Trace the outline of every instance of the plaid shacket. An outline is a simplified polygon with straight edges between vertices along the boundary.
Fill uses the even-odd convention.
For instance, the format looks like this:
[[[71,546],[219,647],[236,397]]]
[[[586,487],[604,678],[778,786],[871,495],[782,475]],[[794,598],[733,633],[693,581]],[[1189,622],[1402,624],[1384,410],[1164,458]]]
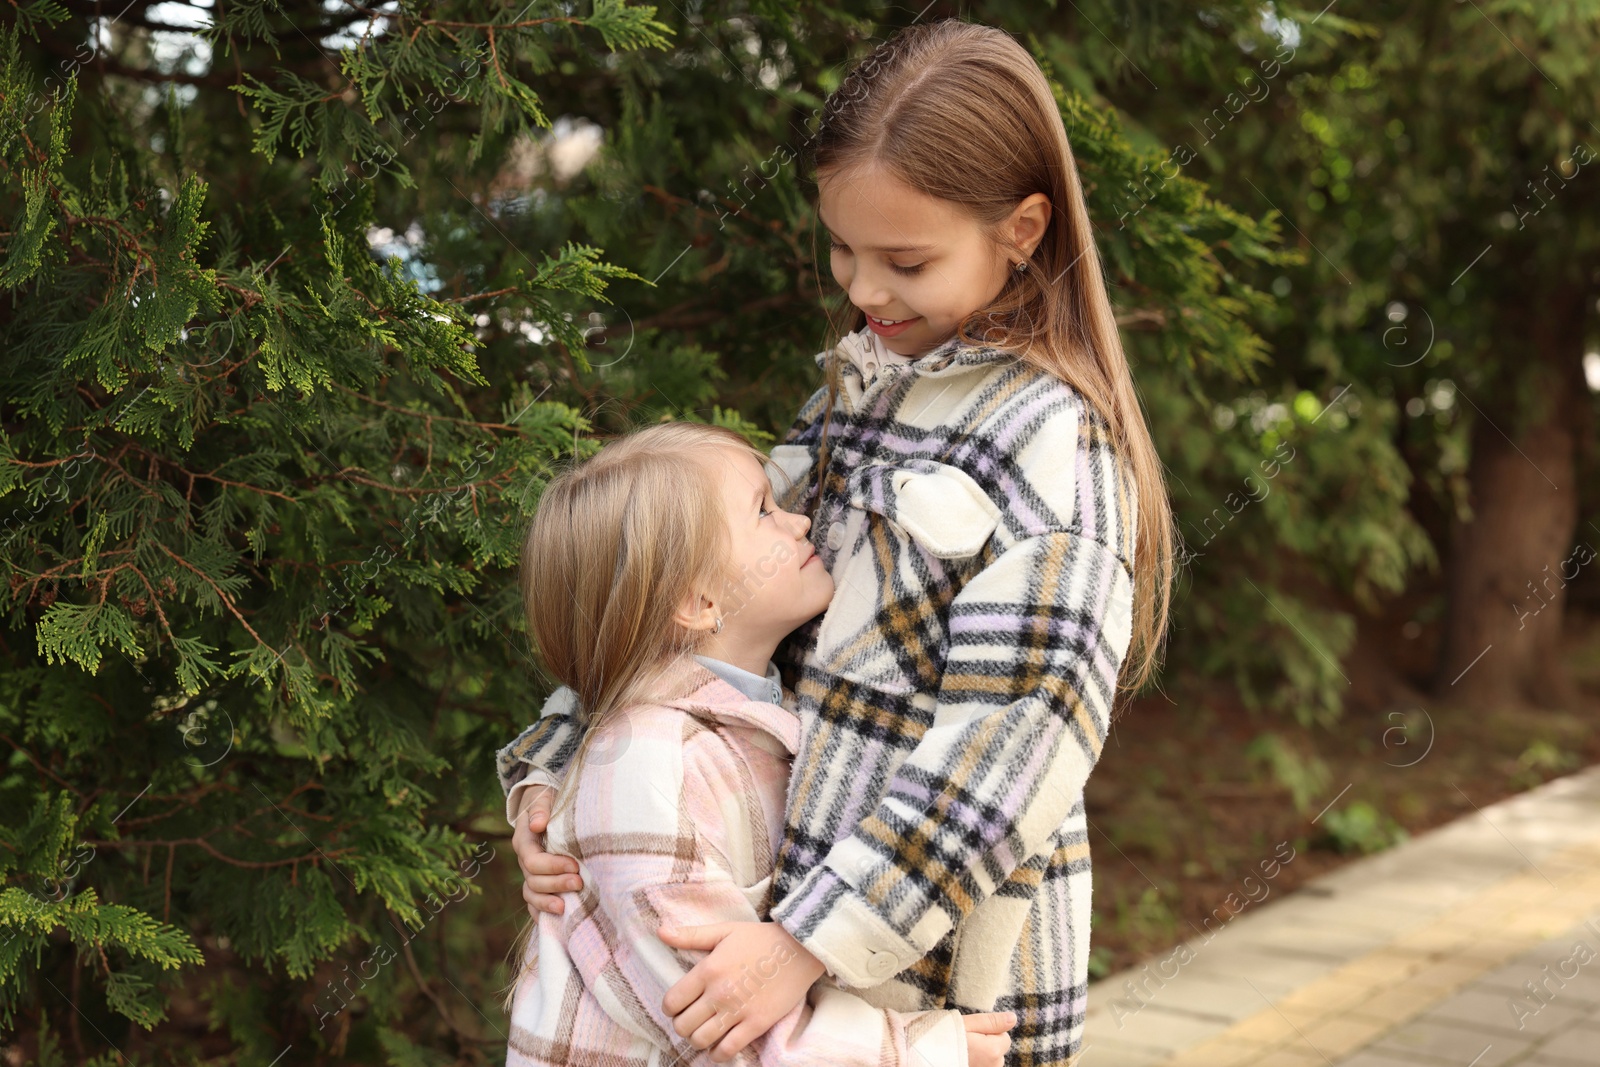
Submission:
[[[838,587],[828,611],[787,638],[775,658],[796,695],[802,729],[771,890],[771,913],[846,986],[880,1007],[1016,1012],[1010,1067],[1068,1062],[1082,1047],[1092,886],[1083,787],[1104,743],[1120,670],[1131,639],[1136,508],[1133,483],[1105,421],[1071,386],[1002,350],[950,341],[908,364],[885,366],[867,383],[855,365],[864,337],[852,334],[816,360],[839,359],[841,384],[828,430],[829,456],[811,537]],[[773,454],[769,472],[787,510],[805,507],[821,435],[826,389],[817,390]],[[502,785],[508,788],[531,768],[530,779],[555,783],[577,739],[569,715],[547,714],[499,754]]]
[[[790,710],[750,699],[699,664],[685,664],[668,675],[660,702],[627,708],[602,726],[572,783],[578,794],[552,821],[546,833],[549,847],[577,859],[584,889],[566,894],[562,916],[540,913],[513,1001],[506,1067],[664,1067],[712,1064],[711,1056],[677,1035],[660,1005],[668,989],[707,953],[673,949],[658,939],[656,926],[759,920],[770,881],[799,724]],[[753,1067],[967,1067],[965,1028],[957,1011],[895,1011],[873,1006],[825,978],[796,1007],[732,1061]],[[787,959],[781,956],[752,966],[755,982],[774,976]]]

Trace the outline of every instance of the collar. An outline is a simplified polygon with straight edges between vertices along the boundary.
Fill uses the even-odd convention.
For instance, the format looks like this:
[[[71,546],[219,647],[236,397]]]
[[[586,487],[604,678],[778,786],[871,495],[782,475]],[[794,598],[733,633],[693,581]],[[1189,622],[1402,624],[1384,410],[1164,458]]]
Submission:
[[[760,676],[736,666],[710,657],[695,655],[694,660],[739,692],[745,699],[788,707],[793,712],[793,707],[786,703],[778,669],[775,663],[769,660],[766,676]],[[540,712],[541,717],[559,714],[577,715],[576,693],[569,687],[562,684],[548,696]]]
[[[956,334],[920,357],[900,357],[906,366],[913,368],[919,376],[928,377],[951,376],[966,373],[974,368],[1001,361],[1018,359],[1017,353],[1008,349],[968,344]],[[874,355],[875,337],[867,326],[855,332],[844,336],[834,348],[826,349],[814,356],[817,367],[826,370],[830,360],[838,361],[845,367],[853,367],[860,371],[865,358]],[[880,358],[875,361],[880,366],[884,361]]]
[[[739,691],[750,700],[782,705],[782,688],[777,666],[770,659],[765,676],[757,675],[727,662],[695,654],[694,659],[708,670]]]
[[[868,328],[842,337],[837,349],[842,357],[854,365],[865,382],[870,383],[875,380],[880,369],[892,365],[905,365],[914,361],[915,357],[907,356],[889,350],[880,336]]]
[[[781,756],[793,756],[799,748],[799,719],[793,710],[761,700],[752,700],[744,692],[698,661],[698,656],[692,661],[681,661],[668,668],[662,675],[662,693],[673,698],[661,700],[660,705],[688,712],[702,719],[750,729],[754,732],[753,740],[762,748]],[[753,678],[750,672],[712,661]],[[763,685],[769,679],[759,679]]]

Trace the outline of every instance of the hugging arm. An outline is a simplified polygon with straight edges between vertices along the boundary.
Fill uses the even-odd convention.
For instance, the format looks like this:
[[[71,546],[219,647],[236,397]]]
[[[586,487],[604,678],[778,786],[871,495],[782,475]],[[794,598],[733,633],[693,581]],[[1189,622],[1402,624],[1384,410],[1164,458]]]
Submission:
[[[523,803],[522,791],[533,785],[559,786],[560,780],[578,745],[579,733],[575,717],[577,697],[569,687],[560,686],[548,697],[542,709],[539,721],[523,730],[513,741],[496,753],[497,776],[507,799],[507,818],[514,826]]]
[[[539,720],[496,754],[497,776],[506,794],[506,815],[513,828],[512,845],[524,876],[523,895],[532,916],[541,911],[558,916],[565,908],[558,894],[580,888],[577,863],[569,857],[546,853],[535,836],[543,832],[553,801],[553,790],[559,787],[566,768],[576,750],[580,734],[574,717],[575,699],[572,690],[564,686],[557,689],[547,700]]]

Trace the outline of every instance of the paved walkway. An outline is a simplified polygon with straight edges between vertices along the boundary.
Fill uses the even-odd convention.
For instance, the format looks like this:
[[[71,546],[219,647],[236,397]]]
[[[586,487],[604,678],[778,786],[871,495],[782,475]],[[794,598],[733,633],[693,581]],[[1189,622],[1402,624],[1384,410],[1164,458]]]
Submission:
[[[1220,901],[1196,938],[1143,965],[1090,986],[1083,1067],[1600,1067],[1600,766],[1487,807],[1381,854],[1355,861],[1279,899],[1270,883],[1290,849],[1266,857],[1230,900]]]

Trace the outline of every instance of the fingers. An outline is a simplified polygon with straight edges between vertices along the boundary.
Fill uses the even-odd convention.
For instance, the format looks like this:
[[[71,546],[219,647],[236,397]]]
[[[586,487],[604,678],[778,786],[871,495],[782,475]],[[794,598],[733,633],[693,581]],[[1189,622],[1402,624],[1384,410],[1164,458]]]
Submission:
[[[763,1031],[752,1025],[751,1020],[744,1020],[732,1028],[717,1046],[711,1057],[715,1062],[728,1062],[760,1035]]]
[[[542,852],[532,856],[523,865],[525,874],[530,877],[576,876],[578,869],[576,861],[568,857],[549,853]]]
[[[529,866],[541,860],[545,852],[535,834],[528,826],[528,820],[524,817],[519,817],[513,830],[512,845],[519,867],[525,876],[535,873],[546,873],[535,869]]]
[[[715,1003],[707,996],[702,996],[673,1019],[673,1027],[680,1037],[691,1038],[691,1043],[695,1043],[692,1036],[703,1026],[717,1014]],[[699,1049],[706,1046],[695,1044]]]
[[[677,1016],[700,998],[705,991],[704,973],[697,965],[680,979],[668,990],[663,999],[662,1006],[663,1012],[669,1016]],[[680,1036],[687,1037],[690,1031],[679,1029]]]
[[[730,930],[730,923],[719,923],[710,925],[679,927],[675,928],[664,926],[658,928],[658,934],[664,942],[676,948],[689,949],[712,950],[726,937]]]
[[[543,833],[547,828],[555,797],[555,791],[547,786],[531,788],[532,797],[521,808],[526,815],[525,822],[534,833]]]
[[[969,1032],[990,1035],[1003,1035],[1017,1024],[1015,1013],[1009,1012],[963,1014],[963,1024]]]
[[[574,892],[582,889],[584,883],[577,871],[576,862],[566,857],[541,853],[530,856],[524,853],[518,853],[519,867],[523,875],[526,891],[538,895],[557,895],[564,892]]]
[[[565,892],[572,892],[580,890],[583,884],[580,876],[573,874],[535,874],[525,871],[525,884],[533,893],[555,895]]]
[[[512,842],[519,866],[526,878],[546,878],[565,874],[576,875],[578,871],[577,861],[570,857],[546,851],[538,839],[530,817],[519,820],[513,834]],[[538,892],[560,892],[569,886],[540,885]],[[569,888],[575,889],[581,887],[581,882]]]
[[[733,1024],[731,1013],[724,1011],[714,1011],[710,1018],[693,1031],[689,1038],[691,1044],[698,1049],[708,1049],[726,1034]],[[714,1054],[712,1058],[720,1061],[721,1057]]]
[[[532,790],[532,797],[524,801],[512,835],[512,844],[524,880],[522,894],[530,915],[537,917],[540,912],[558,916],[564,914],[564,903],[559,894],[581,890],[583,884],[576,861],[570,857],[548,853],[537,836],[546,828],[555,793],[551,787],[541,786]]]
[[[564,903],[559,896],[535,892],[529,884],[525,882],[522,890],[523,898],[528,906],[529,914],[535,918],[540,911],[553,915],[561,915],[564,910]]]
[[[529,844],[537,845],[538,843],[533,832],[528,825],[529,821],[525,809],[519,813],[513,825],[513,832],[512,839],[514,848],[519,852]]]

